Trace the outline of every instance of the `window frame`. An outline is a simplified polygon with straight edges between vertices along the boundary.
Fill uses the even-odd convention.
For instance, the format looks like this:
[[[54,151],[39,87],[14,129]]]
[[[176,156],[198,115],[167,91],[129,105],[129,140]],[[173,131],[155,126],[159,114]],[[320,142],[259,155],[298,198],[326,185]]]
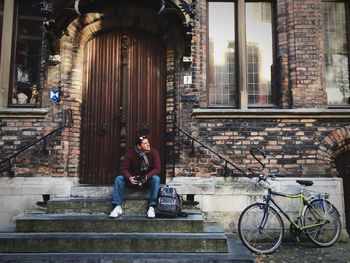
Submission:
[[[347,48],[349,56],[348,57],[348,67],[349,85],[350,87],[350,2],[346,0],[321,0],[321,6],[323,2],[333,2],[344,3],[345,7],[346,18],[347,24],[346,22],[347,29],[346,27],[347,33]],[[327,100],[327,105],[328,109],[346,109],[350,108],[350,96],[348,99],[348,105],[331,105],[328,103],[328,99]],[[323,69],[323,86],[328,98],[325,75],[325,70]],[[324,56],[325,52],[323,49],[323,67],[325,66],[325,60]],[[322,33],[322,45],[324,45],[324,36]],[[325,25],[322,21],[322,28]],[[323,17],[321,13],[321,18],[323,22]]]
[[[22,109],[31,108],[29,109],[41,108],[41,99],[39,95],[37,103],[29,103],[17,105],[18,104],[12,104],[12,93],[14,85],[15,79],[15,68],[16,44],[18,16],[18,10],[19,0],[4,0],[3,30],[1,38],[2,46],[1,44],[0,71],[0,88],[1,92],[0,99],[0,109],[14,108],[18,109]],[[39,76],[37,85],[39,91],[42,84],[42,74],[41,70],[42,60],[42,54],[43,56],[42,50],[39,52],[40,56],[39,55],[40,64],[38,70],[40,71],[37,76]]]
[[[235,57],[235,62],[237,66],[235,67],[236,81],[236,95],[237,97],[236,106],[226,105],[210,105],[209,95],[208,78],[206,81],[207,90],[206,94],[207,104],[207,108],[242,109],[255,109],[260,108],[264,109],[273,108],[278,108],[278,104],[279,98],[278,93],[279,73],[279,69],[277,65],[276,54],[276,17],[275,10],[276,12],[276,5],[275,1],[269,0],[247,0],[206,0],[206,18],[207,16],[206,25],[207,29],[206,46],[209,47],[209,2],[234,2],[235,6],[234,10],[235,28],[235,48],[236,52]],[[246,3],[255,3],[262,2],[266,2],[271,4],[272,42],[272,59],[273,63],[272,68],[273,74],[271,80],[272,104],[260,105],[248,105],[248,64],[247,57],[246,24]],[[209,48],[206,48],[206,55],[207,59],[206,64],[207,77],[209,72]]]
[[[236,75],[236,84],[235,82],[236,88],[236,98],[237,96],[236,106],[230,105],[210,105],[209,88],[208,81],[208,77],[206,80],[207,91],[206,94],[207,107],[215,109],[216,108],[228,108],[226,109],[235,108],[239,108],[240,102],[240,95],[238,83],[237,79],[239,78],[238,75],[238,68],[236,65],[234,74]],[[207,0],[206,3],[206,18],[207,16],[206,25],[207,30],[206,41],[206,57],[208,58],[206,61],[206,75],[209,76],[209,59],[210,55],[209,50],[209,3],[212,2],[225,2],[230,3],[234,2],[236,7],[237,4],[235,0],[234,1],[222,0]],[[234,22],[236,25],[237,21],[237,9],[235,6],[234,11],[234,17],[235,21]],[[234,62],[237,66],[238,64],[238,58],[236,54],[235,56]],[[235,31],[235,37],[237,40],[237,28]],[[234,48],[237,49],[237,43]]]
[[[0,97],[0,108],[7,108],[8,106],[9,94],[10,72],[12,60],[12,47],[13,38],[14,16],[15,1],[4,0],[4,8],[3,25],[2,44],[1,48],[0,71],[0,81],[1,89],[2,93]],[[8,52],[9,49],[11,52]]]
[[[30,103],[30,102],[23,104],[16,104],[12,103],[12,96],[16,80],[16,69],[17,63],[16,65],[17,44],[18,36],[19,38],[18,31],[18,27],[20,17],[19,12],[19,0],[15,0],[13,18],[12,47],[11,54],[10,77],[9,83],[8,106],[10,108],[38,108],[41,104],[40,97],[38,97],[36,103]],[[38,79],[36,85],[39,86],[38,89],[39,91],[41,83],[41,79],[42,49],[42,41],[43,41],[41,33],[41,45],[38,58],[40,62],[39,63],[38,68],[39,72],[37,74]],[[32,40],[36,40],[34,36]],[[32,19],[35,20],[37,19]]]

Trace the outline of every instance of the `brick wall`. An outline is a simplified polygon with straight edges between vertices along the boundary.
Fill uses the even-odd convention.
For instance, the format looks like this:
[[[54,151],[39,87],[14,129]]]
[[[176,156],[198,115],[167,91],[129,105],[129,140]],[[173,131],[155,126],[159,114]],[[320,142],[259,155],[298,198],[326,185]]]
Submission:
[[[349,148],[348,142],[350,137],[350,120],[337,120],[306,118],[266,119],[210,119],[204,120],[198,119],[188,124],[183,124],[182,128],[187,131],[191,130],[194,137],[233,163],[245,166],[259,168],[258,164],[252,157],[249,152],[252,147],[264,148],[268,157],[264,162],[270,172],[286,173],[291,176],[336,176],[333,157]],[[183,176],[193,176],[204,175],[223,176],[223,167],[215,165],[216,156],[205,150],[201,153],[195,150],[195,155],[191,155],[191,142],[184,136],[178,136],[184,140],[178,145],[177,152],[181,160],[177,166],[177,174]],[[198,148],[199,144],[195,144]]]
[[[279,103],[282,108],[327,108],[327,97],[326,92],[323,87],[323,70],[322,72],[323,58],[322,26],[321,17],[321,0],[299,0],[291,1],[277,0],[275,6],[276,15],[275,20],[276,57],[274,62],[278,64],[281,78],[279,85],[280,89]],[[198,1],[198,14],[195,20],[195,24],[192,51],[193,61],[193,74],[194,86],[191,91],[196,95],[201,107],[207,107],[206,67],[207,55],[207,11],[206,0]],[[183,87],[183,93],[188,94],[187,87]]]
[[[325,108],[327,105],[327,100],[326,93],[322,85],[323,73],[322,75],[323,55],[322,28],[321,19],[321,0],[298,0],[294,1],[277,1],[279,8],[286,12],[283,14],[276,13],[279,20],[284,26],[288,38],[286,43],[277,43],[278,49],[281,45],[281,52],[279,56],[283,57],[287,55],[289,63],[288,64],[289,80],[292,96],[292,107],[297,108],[312,108],[310,107]],[[282,52],[287,44],[287,54]],[[282,27],[277,34],[284,34]]]
[[[258,115],[265,114],[258,110],[254,119],[254,113],[250,112],[249,117],[245,118],[245,110],[240,117],[239,110],[232,110],[228,117],[223,117],[219,114],[209,113],[207,118],[195,118],[194,110],[207,108],[206,66],[207,54],[206,34],[207,26],[207,18],[206,1],[198,1],[198,14],[195,20],[195,26],[192,50],[193,64],[193,78],[194,82],[193,86],[184,85],[180,86],[180,108],[178,124],[187,132],[231,161],[245,165],[257,165],[249,155],[249,149],[256,146],[265,148],[269,157],[267,165],[271,172],[284,172],[292,175],[313,176],[337,175],[333,160],[337,155],[349,149],[349,119],[334,114],[334,118],[312,114],[308,116],[294,118],[289,116],[288,109],[298,109],[302,112],[306,108],[313,108],[317,112],[327,108],[327,95],[323,85],[323,50],[321,16],[321,0],[291,1],[278,0],[275,5],[276,15],[276,58],[280,71],[280,81],[279,85],[280,93],[280,108],[287,109],[279,118],[267,114],[264,119]],[[183,176],[214,175],[222,175],[222,170],[212,163],[213,156],[207,152],[191,156],[191,142],[179,134],[175,155],[180,160],[176,165],[176,174]],[[280,114],[277,109],[276,115]],[[186,100],[191,97],[191,101]]]
[[[257,119],[251,114],[249,118],[236,112],[233,117],[220,117],[196,118],[193,114],[194,109],[206,109],[207,105],[206,68],[207,52],[206,38],[207,22],[206,0],[199,0],[198,5],[198,15],[196,16],[191,49],[193,61],[190,69],[181,64],[181,52],[178,47],[169,45],[167,51],[166,110],[167,172],[168,176],[177,176],[222,175],[222,169],[212,164],[213,156],[209,154],[190,156],[191,143],[179,133],[173,133],[171,120],[174,109],[177,113],[177,124],[209,146],[230,160],[242,164],[255,165],[253,159],[247,156],[251,146],[264,147],[270,157],[267,161],[267,166],[270,170],[305,175],[335,175],[332,157],[349,150],[349,119],[334,114],[332,118],[323,115],[318,118],[316,113],[305,117],[290,117],[287,111],[279,117],[269,115],[264,118],[257,117],[261,114],[256,112]],[[0,119],[0,158],[7,156],[57,127],[62,119],[62,112],[66,109],[72,109],[74,121],[73,126],[65,129],[48,141],[49,156],[40,152],[39,146],[26,153],[27,160],[16,165],[16,175],[50,174],[56,176],[78,176],[80,143],[80,115],[82,84],[83,56],[82,47],[99,30],[120,22],[112,19],[104,25],[100,20],[101,14],[93,14],[84,19],[77,19],[68,27],[68,34],[61,37],[60,46],[61,64],[48,67],[43,93],[43,107],[49,112],[41,117],[29,116],[23,118],[9,117]],[[280,66],[280,108],[285,109],[295,109],[314,108],[316,112],[327,107],[326,93],[323,86],[322,61],[322,33],[320,7],[320,0],[297,0],[293,1],[277,0],[276,5],[276,33],[277,59]],[[49,90],[59,86],[63,92],[62,102],[58,105],[51,105],[49,101]],[[182,79],[184,74],[192,71],[193,85],[182,85]]]
[[[3,118],[0,122],[0,146],[1,144],[0,160],[2,160],[14,153],[24,148],[40,138],[58,127],[62,120],[62,112],[54,106],[45,118],[25,117],[18,119],[14,117],[10,118]],[[61,176],[66,175],[65,170],[65,163],[64,156],[66,156],[65,152],[68,146],[63,140],[62,142],[61,132],[57,132],[54,136],[49,137],[46,141],[43,141],[19,155],[17,157],[13,166],[13,171],[17,175],[25,176],[48,175],[52,175]],[[9,175],[7,171],[8,163],[4,163],[1,168],[4,169],[3,175]]]

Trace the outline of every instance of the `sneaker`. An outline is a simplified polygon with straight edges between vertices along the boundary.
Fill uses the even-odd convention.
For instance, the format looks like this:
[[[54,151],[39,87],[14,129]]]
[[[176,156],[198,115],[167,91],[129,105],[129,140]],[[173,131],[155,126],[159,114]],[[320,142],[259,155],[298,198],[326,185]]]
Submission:
[[[154,207],[150,206],[147,213],[147,217],[150,218],[155,218],[155,214]]]
[[[123,213],[122,208],[119,204],[118,206],[116,206],[110,214],[111,219],[112,218],[116,218],[122,214]]]

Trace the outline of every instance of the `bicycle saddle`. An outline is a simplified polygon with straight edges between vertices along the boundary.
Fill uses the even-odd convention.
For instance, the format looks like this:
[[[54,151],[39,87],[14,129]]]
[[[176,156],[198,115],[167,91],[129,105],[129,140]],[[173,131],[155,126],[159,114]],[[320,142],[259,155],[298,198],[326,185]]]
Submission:
[[[301,185],[308,186],[312,186],[313,185],[313,181],[307,180],[297,180],[295,181]]]

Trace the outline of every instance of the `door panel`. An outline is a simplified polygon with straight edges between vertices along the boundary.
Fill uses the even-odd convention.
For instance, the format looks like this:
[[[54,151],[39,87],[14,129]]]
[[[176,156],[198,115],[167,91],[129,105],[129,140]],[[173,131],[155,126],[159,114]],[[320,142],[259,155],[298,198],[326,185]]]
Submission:
[[[165,114],[164,71],[165,67],[163,50],[158,40],[149,35],[132,32],[125,33],[111,32],[97,37],[88,42],[85,49],[84,85],[82,107],[80,175],[81,183],[97,185],[113,184],[115,175],[119,172],[120,162],[127,148],[133,147],[133,141],[143,128],[148,128],[151,144],[159,150],[164,157],[165,143]],[[165,161],[162,157],[163,165]]]
[[[165,115],[165,87],[159,83],[165,83],[164,74],[161,74],[161,70],[165,68],[164,63],[164,57],[157,55],[162,52],[161,46],[154,42],[154,40],[143,36],[136,35],[130,35],[129,46],[130,75],[128,77],[130,81],[130,87],[128,90],[128,106],[132,108],[129,112],[127,124],[127,129],[132,135],[130,138],[129,145],[132,145],[134,138],[144,129],[149,131],[149,138],[152,146],[159,150],[164,149]],[[163,138],[159,138],[159,135],[163,135]]]

